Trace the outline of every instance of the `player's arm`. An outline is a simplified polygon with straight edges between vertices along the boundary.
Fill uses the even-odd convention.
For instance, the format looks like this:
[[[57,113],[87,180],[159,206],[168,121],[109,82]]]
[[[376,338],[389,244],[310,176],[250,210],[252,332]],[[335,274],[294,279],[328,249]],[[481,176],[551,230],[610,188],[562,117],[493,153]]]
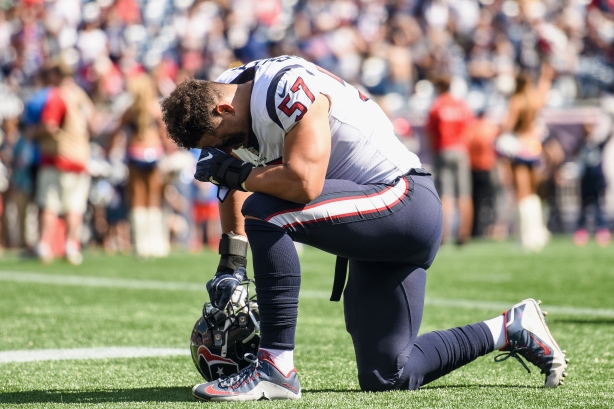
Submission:
[[[254,168],[250,173],[245,182],[245,186],[248,191],[265,193],[275,197],[298,203],[307,203],[315,199],[321,194],[329,161],[331,148],[331,137],[328,119],[329,101],[325,95],[319,94],[305,115],[287,135],[284,142],[283,159],[282,164]]]
[[[219,203],[222,228],[223,233],[219,244],[220,261],[214,276],[207,284],[207,289],[212,305],[223,310],[231,302],[236,305],[241,306],[245,305],[247,293],[241,283],[247,278],[246,266],[248,245],[244,225],[244,218],[241,213],[241,207],[250,193],[232,189],[228,194],[223,202]]]
[[[223,202],[219,203],[222,232],[227,233],[233,232],[246,237],[244,226],[244,218],[241,212],[242,205],[251,193],[237,190],[231,190]]]

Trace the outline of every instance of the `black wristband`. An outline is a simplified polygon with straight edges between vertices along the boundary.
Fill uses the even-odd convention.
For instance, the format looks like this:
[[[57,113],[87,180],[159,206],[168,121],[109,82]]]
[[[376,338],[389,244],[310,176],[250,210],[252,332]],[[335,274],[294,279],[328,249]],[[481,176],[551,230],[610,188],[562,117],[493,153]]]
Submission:
[[[254,166],[248,162],[244,162],[229,154],[227,155],[219,155],[214,161],[211,167],[210,173],[213,180],[220,186],[242,191],[247,191],[243,186],[243,184],[251,172]]]
[[[247,255],[248,243],[245,237],[231,232],[222,234],[219,246],[219,253],[221,256],[220,262],[218,266],[217,272],[226,272],[229,270],[234,271],[241,267],[246,267],[247,263]]]
[[[247,258],[239,256],[221,256],[221,258],[216,272],[232,272],[236,271],[240,267],[246,267],[247,263]]]
[[[219,254],[223,256],[235,255],[245,257],[247,256],[248,245],[248,241],[244,236],[231,232],[229,233],[223,233],[219,245]]]

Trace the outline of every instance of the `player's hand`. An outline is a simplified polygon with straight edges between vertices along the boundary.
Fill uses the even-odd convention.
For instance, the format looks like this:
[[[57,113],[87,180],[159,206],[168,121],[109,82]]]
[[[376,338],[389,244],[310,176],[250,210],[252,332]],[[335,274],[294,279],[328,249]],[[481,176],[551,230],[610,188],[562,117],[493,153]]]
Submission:
[[[198,180],[204,182],[210,182],[216,184],[220,184],[212,176],[212,166],[221,159],[224,159],[232,155],[230,155],[220,149],[214,148],[209,148],[207,147],[202,149],[199,159],[197,163],[196,170],[194,177]]]
[[[203,148],[199,159],[197,163],[195,178],[200,181],[213,183],[221,187],[243,191],[247,191],[244,184],[247,178],[254,166],[251,163],[242,161],[220,149],[216,148]]]
[[[209,294],[210,300],[213,306],[219,309],[225,309],[230,302],[239,307],[242,307],[246,305],[247,292],[241,284],[241,283],[247,276],[245,267],[240,267],[234,271],[219,272],[207,283],[206,287]]]

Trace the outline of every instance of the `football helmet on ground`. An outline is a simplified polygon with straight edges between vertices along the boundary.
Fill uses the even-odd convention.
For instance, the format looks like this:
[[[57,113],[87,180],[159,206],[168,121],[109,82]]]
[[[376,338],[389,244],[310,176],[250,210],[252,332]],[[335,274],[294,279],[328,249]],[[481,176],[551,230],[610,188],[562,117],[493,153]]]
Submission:
[[[192,358],[198,371],[208,382],[237,373],[251,363],[245,359],[245,354],[257,354],[260,340],[260,333],[258,308],[255,296],[249,298],[249,291],[250,281],[244,281],[243,285],[247,290],[247,302],[240,306],[230,303],[222,310],[212,306],[210,302],[205,303],[202,314],[196,323],[192,332],[190,344]]]

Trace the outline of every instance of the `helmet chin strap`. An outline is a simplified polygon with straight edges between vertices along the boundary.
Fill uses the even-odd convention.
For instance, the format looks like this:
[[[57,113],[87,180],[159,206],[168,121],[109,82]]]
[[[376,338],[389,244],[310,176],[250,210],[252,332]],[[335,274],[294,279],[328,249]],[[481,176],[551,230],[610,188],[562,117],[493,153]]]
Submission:
[[[229,331],[227,331],[230,326],[231,320],[231,318],[227,318],[225,322],[224,330],[223,331],[225,335],[225,339],[222,345],[221,350],[221,356],[226,358],[227,354],[227,349],[228,341]]]
[[[260,328],[259,323],[254,316],[250,308],[248,313],[251,319],[254,324],[254,330],[247,338],[241,342],[245,344],[249,341],[260,332]]]

